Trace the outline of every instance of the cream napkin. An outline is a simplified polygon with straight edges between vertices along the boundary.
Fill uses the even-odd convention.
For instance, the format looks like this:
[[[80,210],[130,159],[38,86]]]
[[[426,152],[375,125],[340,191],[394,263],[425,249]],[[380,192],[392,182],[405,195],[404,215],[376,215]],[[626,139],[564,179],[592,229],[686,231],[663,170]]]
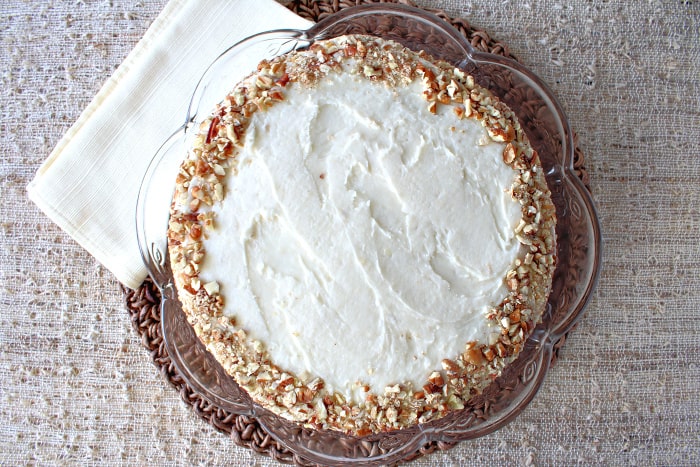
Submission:
[[[152,157],[168,136],[183,124],[189,100],[199,78],[211,62],[226,49],[247,36],[267,30],[285,28],[305,29],[311,25],[273,0],[171,0],[140,41],[60,141],[28,187],[29,198],[44,212],[128,287],[137,288],[147,275],[136,243],[135,208],[140,182]]]

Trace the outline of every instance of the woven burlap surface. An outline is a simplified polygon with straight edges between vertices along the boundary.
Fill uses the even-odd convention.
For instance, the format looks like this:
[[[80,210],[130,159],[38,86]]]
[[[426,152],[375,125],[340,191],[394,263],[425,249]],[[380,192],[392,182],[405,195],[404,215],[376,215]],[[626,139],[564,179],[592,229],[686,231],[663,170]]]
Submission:
[[[697,1],[625,2],[620,0],[587,2],[448,0],[417,3],[446,10],[451,17],[462,17],[508,46],[508,51],[543,78],[559,98],[579,136],[603,228],[605,260],[598,288],[579,326],[569,338],[538,396],[514,423],[490,436],[415,460],[415,465],[552,464],[637,464],[696,465],[700,463],[700,370],[698,366],[700,323],[695,313],[700,303],[700,71],[700,6]],[[164,2],[52,2],[3,2],[0,6],[0,54],[2,85],[0,133],[2,221],[0,280],[0,464],[79,464],[104,462],[142,465],[148,463],[275,465],[275,461],[238,446],[196,415],[158,372],[124,308],[122,292],[114,277],[50,222],[26,198],[25,187],[44,158],[164,6]]]

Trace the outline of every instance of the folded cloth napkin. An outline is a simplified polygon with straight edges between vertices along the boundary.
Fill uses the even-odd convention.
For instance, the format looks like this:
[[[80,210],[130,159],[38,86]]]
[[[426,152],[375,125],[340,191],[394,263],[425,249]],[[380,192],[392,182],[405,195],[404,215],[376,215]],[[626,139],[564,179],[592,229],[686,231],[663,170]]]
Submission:
[[[161,145],[184,121],[190,98],[200,77],[212,61],[227,48],[248,36],[265,30],[286,28],[305,29],[311,25],[273,0],[171,0],[150,27],[142,39],[106,83],[51,153],[27,188],[29,197],[44,212],[128,287],[137,288],[147,275],[137,244],[135,221],[135,208],[140,183],[151,159]]]

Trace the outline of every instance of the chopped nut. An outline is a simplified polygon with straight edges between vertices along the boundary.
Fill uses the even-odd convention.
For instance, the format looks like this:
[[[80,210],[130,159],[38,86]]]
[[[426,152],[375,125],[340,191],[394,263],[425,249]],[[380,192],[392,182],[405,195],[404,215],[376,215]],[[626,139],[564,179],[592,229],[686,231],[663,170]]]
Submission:
[[[441,363],[444,370],[455,373],[460,371],[460,368],[458,364],[453,361],[449,359],[443,359]]]
[[[212,296],[219,293],[219,286],[218,282],[214,281],[204,284],[204,288],[207,293],[211,296]]]
[[[376,69],[373,67],[369,65],[365,65],[363,69],[363,72],[365,76],[369,78],[370,77],[380,76],[382,74],[382,70],[380,69]]]
[[[516,157],[516,154],[514,146],[512,144],[508,144],[505,148],[503,154],[503,159],[506,164],[509,164],[513,163]]]
[[[436,114],[437,112],[437,102],[435,101],[433,101],[429,103],[428,108],[429,112],[433,114]]]
[[[489,362],[493,361],[496,356],[496,354],[492,347],[487,347],[482,351],[483,355]]]
[[[441,387],[444,385],[444,381],[442,375],[438,372],[432,372],[428,379],[428,381],[436,386]]]
[[[484,360],[482,353],[479,349],[473,348],[465,352],[465,358],[467,362],[476,365],[481,365]]]

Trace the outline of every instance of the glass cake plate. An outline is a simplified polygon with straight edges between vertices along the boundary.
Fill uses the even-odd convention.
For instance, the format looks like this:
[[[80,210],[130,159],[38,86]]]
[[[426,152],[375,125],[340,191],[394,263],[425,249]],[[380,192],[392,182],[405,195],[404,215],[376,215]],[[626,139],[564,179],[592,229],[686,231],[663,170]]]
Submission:
[[[345,9],[321,21],[308,30],[275,30],[252,36],[234,45],[213,62],[201,79],[194,93],[183,125],[162,146],[153,159],[141,185],[136,216],[139,247],[150,274],[162,293],[161,309],[162,333],[168,353],[185,381],[203,397],[226,411],[254,417],[272,437],[292,452],[311,462],[341,465],[360,464],[365,465],[394,463],[408,458],[426,444],[437,442],[453,443],[486,435],[512,421],[530,402],[545,378],[555,345],[579,319],[595,285],[601,263],[601,238],[599,224],[591,197],[573,170],[574,149],[573,135],[563,111],[551,93],[537,76],[513,60],[474,50],[462,35],[446,22],[422,10],[401,5],[379,4]],[[199,124],[236,83],[255,69],[258,62],[293,50],[309,47],[314,41],[351,33],[369,34],[397,41],[414,50],[423,50],[472,74],[478,83],[492,91],[516,113],[533,146],[539,153],[557,212],[557,263],[552,290],[542,324],[535,329],[517,360],[480,395],[471,400],[463,410],[453,412],[442,419],[405,429],[358,438],[333,431],[313,430],[283,419],[255,404],[199,342],[179,305],[168,261],[166,235],[169,208],[179,165]]]

